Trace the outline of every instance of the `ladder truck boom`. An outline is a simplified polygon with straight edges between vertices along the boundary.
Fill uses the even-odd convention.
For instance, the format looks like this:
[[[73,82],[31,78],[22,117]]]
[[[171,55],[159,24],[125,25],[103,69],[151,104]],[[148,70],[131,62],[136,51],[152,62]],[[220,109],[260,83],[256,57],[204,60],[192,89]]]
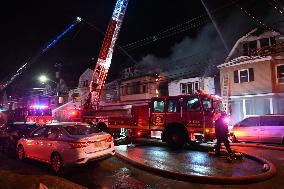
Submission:
[[[77,24],[81,22],[83,20],[79,17],[77,17],[75,21],[70,25],[66,29],[50,42],[47,45],[43,47],[39,53],[28,62],[27,62],[20,67],[12,76],[7,79],[3,81],[0,87],[0,92],[4,90],[18,77],[30,66],[35,62],[43,55],[53,46],[67,33],[74,28]]]
[[[84,106],[84,107],[88,109],[92,109],[94,107],[98,107],[103,88],[106,80],[109,68],[111,64],[111,61],[114,48],[122,23],[126,10],[127,6],[129,0],[117,0],[114,10],[105,35],[103,42],[94,71],[92,80],[90,84],[90,92],[89,97],[86,102]]]

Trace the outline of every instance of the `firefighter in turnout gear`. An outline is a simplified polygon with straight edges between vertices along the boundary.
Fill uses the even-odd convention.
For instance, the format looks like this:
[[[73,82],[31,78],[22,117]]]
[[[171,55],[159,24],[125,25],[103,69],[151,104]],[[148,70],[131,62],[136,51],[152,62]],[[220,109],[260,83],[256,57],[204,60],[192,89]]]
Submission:
[[[215,121],[215,130],[217,141],[216,150],[215,152],[216,156],[219,156],[220,154],[221,143],[222,144],[223,142],[229,155],[233,154],[233,153],[230,146],[228,138],[229,131],[228,128],[229,118],[224,112],[220,117],[220,118]]]

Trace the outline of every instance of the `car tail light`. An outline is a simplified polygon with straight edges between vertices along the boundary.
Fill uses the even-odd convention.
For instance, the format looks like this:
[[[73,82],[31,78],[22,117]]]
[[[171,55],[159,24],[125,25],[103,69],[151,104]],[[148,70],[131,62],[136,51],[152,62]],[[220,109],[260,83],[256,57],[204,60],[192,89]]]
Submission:
[[[110,136],[106,139],[106,142],[113,142],[113,138],[114,137]]]
[[[88,144],[87,142],[69,142],[69,144],[72,150],[73,149],[79,148],[83,148],[89,145]]]

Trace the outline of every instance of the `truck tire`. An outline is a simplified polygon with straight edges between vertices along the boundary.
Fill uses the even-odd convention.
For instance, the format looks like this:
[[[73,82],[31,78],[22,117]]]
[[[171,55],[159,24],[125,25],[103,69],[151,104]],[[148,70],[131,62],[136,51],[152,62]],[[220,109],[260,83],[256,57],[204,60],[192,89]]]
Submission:
[[[166,137],[165,140],[166,142],[171,148],[176,149],[180,149],[184,147],[186,143],[186,138],[185,134],[181,128],[177,127],[170,127],[170,128],[166,130],[165,137]]]

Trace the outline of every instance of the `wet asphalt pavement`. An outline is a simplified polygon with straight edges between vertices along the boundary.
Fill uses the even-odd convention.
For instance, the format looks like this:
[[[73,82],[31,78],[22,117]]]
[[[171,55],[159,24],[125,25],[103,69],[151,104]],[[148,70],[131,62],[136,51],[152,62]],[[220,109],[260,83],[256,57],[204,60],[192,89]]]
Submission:
[[[272,162],[277,168],[277,173],[273,178],[266,181],[247,185],[211,185],[207,184],[186,182],[164,177],[139,169],[120,159],[115,156],[105,160],[88,164],[84,166],[71,168],[64,176],[58,177],[58,180],[63,180],[80,185],[83,187],[93,189],[99,188],[122,189],[130,189],[134,188],[141,189],[169,189],[176,188],[221,189],[273,189],[284,189],[284,151],[279,151],[266,149],[262,149],[250,147],[234,147],[234,149],[243,151],[247,153],[263,157]],[[189,149],[178,151],[172,151],[164,146],[159,146],[151,145],[149,146],[139,147],[135,148],[131,147],[128,153],[133,153],[138,159],[141,155],[145,161],[152,164],[157,167],[163,168],[167,167],[172,170],[179,171],[189,171],[194,174],[201,175],[221,174],[226,176],[242,174],[242,175],[249,174],[249,171],[258,172],[260,167],[253,169],[249,162],[242,162],[226,163],[224,159],[217,159],[208,155],[206,152],[200,151],[193,151]],[[53,176],[53,174],[48,171],[49,167],[33,161],[28,161],[23,168],[18,166],[16,174],[25,175],[27,169],[34,167],[37,171],[37,175],[41,174]],[[192,165],[185,163],[181,165],[178,161],[195,162]],[[215,166],[213,169],[211,165],[217,163],[220,167]],[[14,161],[18,161],[12,159],[10,163],[12,167]],[[235,171],[224,171],[228,169],[231,168]],[[32,174],[27,172],[27,176]],[[173,158],[169,159],[171,155]]]
[[[246,158],[242,160],[236,160],[235,159],[233,163],[229,163],[226,158],[226,156],[217,158],[213,155],[209,155],[208,152],[187,150],[171,150],[166,147],[156,146],[144,146],[128,147],[126,145],[122,146],[118,146],[116,149],[119,153],[129,157],[137,162],[143,163],[152,167],[164,170],[185,174],[203,176],[225,176],[229,177],[236,176],[245,176],[254,175],[262,173],[263,164],[257,162],[253,160]]]

